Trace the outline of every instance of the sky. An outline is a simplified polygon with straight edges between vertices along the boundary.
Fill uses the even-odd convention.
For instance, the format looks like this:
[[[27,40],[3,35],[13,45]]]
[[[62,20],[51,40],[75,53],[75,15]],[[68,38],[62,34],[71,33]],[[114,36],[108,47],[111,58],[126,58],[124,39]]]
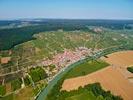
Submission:
[[[133,0],[0,0],[0,18],[1,20],[10,19],[32,18],[55,18],[60,19],[58,18],[65,19],[133,19]]]

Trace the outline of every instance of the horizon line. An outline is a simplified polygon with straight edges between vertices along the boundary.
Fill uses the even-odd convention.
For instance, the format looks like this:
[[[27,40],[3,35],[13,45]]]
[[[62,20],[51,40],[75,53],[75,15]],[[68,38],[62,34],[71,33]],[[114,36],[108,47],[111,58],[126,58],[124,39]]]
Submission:
[[[120,19],[116,18],[44,18],[46,17],[42,18],[44,17],[40,18],[38,17],[34,18],[30,18],[26,17],[28,18],[10,18],[4,19],[0,19],[0,21],[7,21],[20,20],[35,20],[39,19],[37,20],[41,19],[44,20],[42,19],[50,20],[48,19],[55,20],[133,20],[133,18],[118,18]]]

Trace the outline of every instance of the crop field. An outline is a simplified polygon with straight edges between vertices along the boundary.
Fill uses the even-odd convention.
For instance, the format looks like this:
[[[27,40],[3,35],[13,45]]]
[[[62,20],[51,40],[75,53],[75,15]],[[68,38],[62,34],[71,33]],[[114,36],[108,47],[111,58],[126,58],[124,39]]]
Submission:
[[[33,89],[30,85],[29,87],[27,87],[23,89],[20,91],[18,91],[20,92],[13,97],[17,100],[28,100],[33,99],[34,93],[33,94]]]
[[[85,100],[96,100],[96,98],[92,92],[87,92],[86,90],[86,92],[81,94],[70,97],[69,97],[64,100],[82,100],[80,99]]]
[[[132,100],[133,98],[133,94],[132,96],[133,91],[133,87],[132,78],[131,78],[133,74],[127,71],[126,67],[133,65],[133,51],[124,51],[120,52],[116,52],[106,56],[108,57],[102,57],[101,59],[109,63],[111,65],[106,68],[103,69],[87,75],[74,78],[66,79],[63,84],[62,86],[62,90],[66,90],[68,91],[76,89],[80,86],[84,87],[85,85],[97,82],[99,82],[104,89],[109,90],[114,94],[122,96],[123,99],[124,97],[124,100]]]
[[[99,61],[101,60],[97,61],[93,61],[85,62],[79,65],[78,65],[70,71],[68,72],[65,78],[68,79],[68,78],[72,78],[86,75],[101,69],[107,67],[109,64],[103,61]]]
[[[107,55],[106,59],[105,57],[100,58],[107,62],[115,66],[119,66],[127,68],[128,67],[132,65],[133,65],[133,51],[120,51],[122,52],[118,52]],[[116,61],[116,59],[117,59],[117,60]]]

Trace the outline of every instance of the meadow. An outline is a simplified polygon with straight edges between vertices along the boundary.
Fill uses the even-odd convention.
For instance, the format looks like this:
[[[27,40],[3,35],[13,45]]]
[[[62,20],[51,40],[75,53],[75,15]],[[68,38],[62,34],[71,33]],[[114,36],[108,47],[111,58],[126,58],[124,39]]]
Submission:
[[[66,79],[71,78],[82,76],[86,75],[101,69],[106,67],[110,65],[109,64],[103,61],[96,61],[95,60],[91,61],[82,63],[79,65],[78,65],[67,73],[66,78]]]

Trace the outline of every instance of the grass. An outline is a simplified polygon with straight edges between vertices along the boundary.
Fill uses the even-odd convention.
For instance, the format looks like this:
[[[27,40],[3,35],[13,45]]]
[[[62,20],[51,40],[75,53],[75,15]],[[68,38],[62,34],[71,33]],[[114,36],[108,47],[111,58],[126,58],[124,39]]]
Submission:
[[[90,91],[86,91],[88,92],[85,92],[81,94],[72,96],[65,99],[66,100],[96,100],[96,96],[94,96],[94,94]]]
[[[109,64],[100,60],[98,61],[93,61],[85,62],[79,65],[78,65],[72,69],[72,70],[67,73],[66,78],[71,78],[81,76],[86,75],[101,69],[107,67]]]
[[[22,89],[16,94],[15,95],[15,100],[29,100],[34,97],[33,88],[30,86],[28,86]]]
[[[22,80],[19,78],[16,79],[11,81],[11,86],[13,91],[17,90],[17,89],[21,88]]]
[[[0,100],[14,100],[14,94],[12,94],[14,93],[10,94],[1,98],[0,96]]]
[[[0,96],[1,96],[5,95],[6,91],[6,89],[4,85],[0,85]]]

